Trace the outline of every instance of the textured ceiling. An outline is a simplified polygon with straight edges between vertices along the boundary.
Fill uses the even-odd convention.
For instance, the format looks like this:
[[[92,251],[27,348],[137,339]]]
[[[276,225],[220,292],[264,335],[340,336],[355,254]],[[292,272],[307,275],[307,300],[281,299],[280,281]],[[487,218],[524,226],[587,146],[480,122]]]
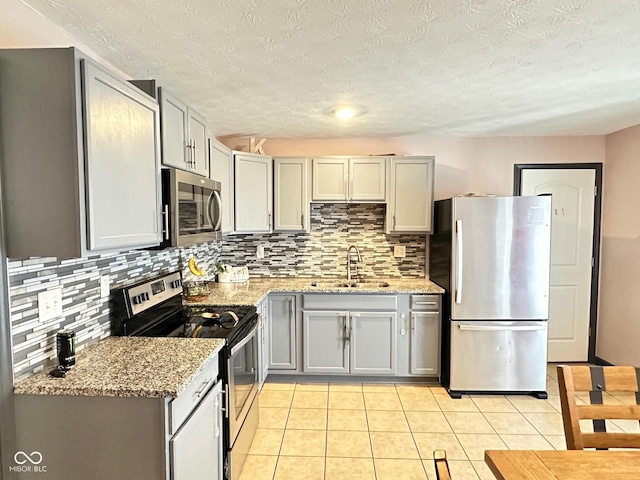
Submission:
[[[382,137],[413,134],[441,136],[602,134],[640,123],[640,0],[153,0],[25,0],[32,6],[134,78],[153,78],[185,99],[209,119],[214,135],[252,134],[268,137]],[[368,112],[346,124],[326,114],[337,106],[345,103],[358,105]]]

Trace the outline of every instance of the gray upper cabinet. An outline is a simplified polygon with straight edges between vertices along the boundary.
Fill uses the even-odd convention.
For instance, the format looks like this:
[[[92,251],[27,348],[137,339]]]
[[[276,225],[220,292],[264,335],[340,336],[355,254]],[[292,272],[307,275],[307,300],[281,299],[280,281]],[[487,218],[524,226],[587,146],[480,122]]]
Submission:
[[[7,253],[10,258],[24,258],[32,256],[80,257],[160,244],[159,114],[155,100],[124,80],[98,67],[73,48],[0,50],[1,77],[0,88],[0,121],[2,128],[0,141],[6,222],[12,227],[7,230]]]
[[[434,167],[435,157],[401,157],[391,159],[388,178],[389,192],[386,220],[386,233],[404,233],[415,232],[428,233],[432,231]]]
[[[297,365],[296,332],[296,299],[295,295],[269,295],[268,312],[269,316],[268,329],[266,335],[269,347],[269,370],[295,370]]]
[[[235,233],[258,233],[271,231],[273,218],[272,213],[273,190],[272,157],[246,153],[236,152],[234,155]]]
[[[312,200],[319,202],[385,202],[385,179],[386,159],[379,157],[360,157],[354,158],[332,157],[314,158],[312,162]]]
[[[162,164],[200,174],[209,177],[208,128],[206,120],[184,102],[163,88],[159,88],[161,111],[162,141]]]
[[[291,231],[308,232],[310,228],[310,205],[308,191],[308,166],[309,160],[305,158],[274,158],[274,223],[273,230],[278,231]]]
[[[221,183],[222,211],[222,222],[221,229],[222,233],[230,233],[234,231],[234,193],[233,170],[233,155],[232,150],[213,138],[209,138],[210,165],[210,178]]]

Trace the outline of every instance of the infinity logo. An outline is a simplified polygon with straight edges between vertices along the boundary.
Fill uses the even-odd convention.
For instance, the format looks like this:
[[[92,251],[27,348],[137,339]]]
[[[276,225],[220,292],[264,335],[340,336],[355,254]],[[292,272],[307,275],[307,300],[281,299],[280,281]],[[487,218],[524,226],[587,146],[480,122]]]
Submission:
[[[41,464],[43,458],[40,452],[36,451],[33,452],[29,455],[22,451],[18,451],[14,456],[14,460],[17,464],[22,465],[28,461],[35,465]],[[24,457],[22,461],[19,460],[20,457]]]

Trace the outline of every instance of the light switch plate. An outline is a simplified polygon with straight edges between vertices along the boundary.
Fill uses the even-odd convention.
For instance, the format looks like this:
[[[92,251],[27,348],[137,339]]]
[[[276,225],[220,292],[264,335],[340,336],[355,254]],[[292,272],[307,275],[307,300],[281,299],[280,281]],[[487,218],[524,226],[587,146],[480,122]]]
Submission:
[[[406,256],[406,246],[394,246],[394,257],[398,258],[402,258]]]
[[[263,259],[264,257],[264,248],[262,245],[258,245],[256,251],[256,258],[259,259]]]
[[[109,277],[108,275],[104,275],[100,277],[100,298],[104,299],[108,297],[110,293],[110,282]]]
[[[38,293],[38,309],[40,322],[44,322],[51,319],[62,316],[62,289],[58,288],[59,289],[49,290]]]

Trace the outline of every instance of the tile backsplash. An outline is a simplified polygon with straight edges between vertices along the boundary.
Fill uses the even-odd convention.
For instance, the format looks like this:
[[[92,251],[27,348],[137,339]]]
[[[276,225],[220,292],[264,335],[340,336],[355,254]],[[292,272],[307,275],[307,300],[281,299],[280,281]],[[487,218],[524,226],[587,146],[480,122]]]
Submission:
[[[99,280],[102,275],[109,275],[111,291],[162,273],[182,269],[185,280],[191,275],[185,266],[189,256],[196,255],[199,265],[206,271],[213,271],[212,266],[218,259],[220,251],[220,242],[210,242],[191,247],[161,250],[144,250],[59,261],[55,258],[33,258],[25,260],[8,260],[8,266],[14,373],[15,381],[55,364],[55,335],[62,327],[75,330],[77,350],[110,335],[111,320],[109,298],[101,299]],[[38,317],[38,292],[62,288],[63,316],[41,323]]]
[[[385,208],[383,204],[354,203],[350,204],[334,203],[311,204],[311,228],[309,233],[238,234],[228,235],[223,238],[221,259],[233,266],[242,266],[248,263],[251,276],[285,277],[290,276],[315,277],[346,277],[346,256],[349,245],[356,245],[361,252],[364,261],[357,264],[359,275],[369,279],[384,277],[424,277],[426,270],[426,258],[427,238],[426,234],[384,234]],[[405,258],[393,258],[394,245],[406,246]],[[265,259],[256,259],[256,247],[262,245],[265,251]]]
[[[198,244],[192,247],[136,251],[60,261],[55,258],[36,258],[8,261],[14,372],[16,382],[35,372],[52,367],[55,363],[55,335],[62,327],[75,330],[77,350],[110,335],[111,321],[109,299],[100,298],[100,276],[109,274],[111,291],[165,272],[182,269],[185,281],[195,279],[186,266],[188,258],[195,254],[199,265],[208,274],[206,278],[213,280],[213,266],[219,259],[236,267],[248,264],[251,276],[346,277],[346,249],[352,244],[358,246],[364,261],[358,264],[358,272],[363,278],[398,277],[402,276],[425,277],[427,238],[425,234],[384,234],[385,206],[380,204],[325,204],[311,205],[311,229],[309,233],[288,233],[225,235],[221,241]],[[38,292],[62,288],[63,316],[42,323],[38,316]],[[394,245],[406,246],[406,258],[393,258]],[[265,248],[265,259],[255,260],[256,248],[259,244]]]

